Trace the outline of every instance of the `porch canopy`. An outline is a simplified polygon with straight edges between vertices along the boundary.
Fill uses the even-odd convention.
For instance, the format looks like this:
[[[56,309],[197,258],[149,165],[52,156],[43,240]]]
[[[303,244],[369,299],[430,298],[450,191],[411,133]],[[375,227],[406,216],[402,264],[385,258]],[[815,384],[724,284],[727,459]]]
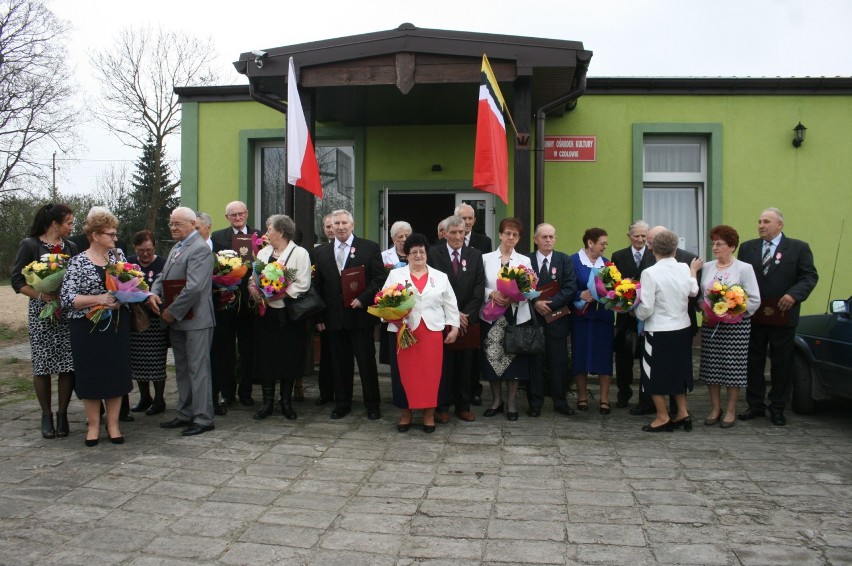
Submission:
[[[311,130],[316,121],[352,126],[475,124],[482,55],[487,55],[518,129],[527,138],[516,143],[514,155],[514,214],[530,224],[531,165],[529,136],[533,113],[544,108],[548,116],[561,116],[573,101],[568,95],[581,90],[592,55],[581,42],[418,28],[407,22],[396,29],[243,53],[234,64],[237,71],[248,78],[250,95],[256,100],[284,112],[285,108],[279,101],[287,99],[288,60],[293,56],[303,104]],[[294,207],[297,222],[312,223],[312,198],[297,190]]]

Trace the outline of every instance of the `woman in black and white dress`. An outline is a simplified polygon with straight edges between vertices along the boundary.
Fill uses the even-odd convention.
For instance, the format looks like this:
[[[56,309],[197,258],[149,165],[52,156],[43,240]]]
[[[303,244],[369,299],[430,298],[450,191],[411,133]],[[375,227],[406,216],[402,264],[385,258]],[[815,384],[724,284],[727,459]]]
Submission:
[[[168,345],[167,326],[160,324],[159,317],[150,311],[151,325],[142,332],[131,331],[131,361],[132,377],[137,383],[140,395],[139,402],[130,411],[135,412],[144,412],[149,416],[161,413],[165,410],[164,392],[166,377],[166,365]],[[155,241],[152,231],[142,230],[133,235],[133,243],[136,254],[128,257],[129,262],[139,265],[149,288],[165,266],[165,258],[156,254]],[[150,384],[154,386],[154,396],[151,395]]]
[[[34,389],[42,411],[41,430],[43,438],[66,437],[69,433],[67,410],[74,387],[73,362],[69,345],[70,335],[66,316],[60,316],[58,320],[40,319],[39,314],[49,301],[57,299],[58,295],[40,293],[27,283],[22,271],[25,266],[46,254],[59,253],[74,256],[77,252],[77,246],[66,239],[73,229],[74,221],[73,211],[67,206],[62,204],[47,204],[38,209],[28,236],[20,244],[12,271],[11,282],[14,291],[28,297],[28,327],[31,350]],[[51,393],[51,376],[58,373],[58,401],[55,428],[53,420]]]
[[[760,307],[760,295],[756,277],[752,265],[736,259],[733,255],[740,241],[736,229],[726,225],[720,225],[713,228],[710,232],[715,260],[707,263],[702,269],[701,292],[705,293],[717,281],[730,285],[737,284],[741,286],[748,297],[745,316],[737,323],[721,323],[711,326],[705,322],[701,330],[701,349],[699,381],[707,385],[711,402],[711,410],[704,422],[708,427],[719,423],[722,428],[730,428],[736,423],[736,405],[740,389],[747,386],[747,362],[751,323],[750,317]],[[727,401],[724,416],[721,407],[721,387],[727,389]]]

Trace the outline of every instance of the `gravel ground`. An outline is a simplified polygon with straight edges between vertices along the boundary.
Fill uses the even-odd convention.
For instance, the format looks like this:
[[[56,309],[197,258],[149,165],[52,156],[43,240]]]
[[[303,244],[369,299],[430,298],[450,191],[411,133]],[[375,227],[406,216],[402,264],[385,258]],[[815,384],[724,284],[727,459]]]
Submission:
[[[12,328],[25,328],[27,324],[27,303],[28,299],[26,296],[15,293],[8,281],[4,285],[0,286],[0,323]]]

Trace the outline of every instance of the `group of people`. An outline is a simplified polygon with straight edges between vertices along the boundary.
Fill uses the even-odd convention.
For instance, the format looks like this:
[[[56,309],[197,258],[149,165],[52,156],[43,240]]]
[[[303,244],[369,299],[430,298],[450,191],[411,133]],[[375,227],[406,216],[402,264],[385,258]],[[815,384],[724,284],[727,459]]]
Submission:
[[[153,234],[144,230],[133,236],[134,255],[127,258],[116,244],[118,221],[106,208],[94,207],[83,226],[89,247],[81,253],[68,238],[73,228],[74,212],[65,205],[47,205],[39,209],[28,237],[21,243],[11,282],[16,291],[27,295],[35,390],[42,410],[42,435],[47,438],[69,435],[67,413],[72,391],[84,402],[88,424],[86,446],[97,445],[103,419],[110,442],[124,442],[119,425],[121,401],[132,389],[132,378],[139,384],[139,403],[131,410],[154,415],[165,411],[166,350],[173,348],[178,396],[175,418],[160,424],[189,436],[214,430],[214,415],[224,415],[235,400],[253,406],[252,386],[259,383],[264,399],[254,418],[265,419],[274,413],[276,385],[283,417],[297,419],[292,399],[304,373],[311,332],[319,332],[321,347],[317,405],[332,403],[331,419],[342,419],[351,413],[356,362],[368,420],[382,418],[374,329],[381,322],[367,311],[383,288],[399,284],[414,296],[414,306],[404,320],[385,320],[380,337],[382,356],[391,365],[392,403],[400,410],[397,431],[409,431],[415,411],[422,411],[422,430],[428,434],[450,419],[450,408],[461,421],[475,421],[472,406],[483,404],[480,380],[489,382],[492,400],[481,416],[519,419],[518,389],[526,389],[529,417],[539,417],[547,394],[557,414],[575,415],[566,397],[572,378],[577,388],[576,410],[589,411],[588,374],[599,376],[598,412],[609,415],[614,354],[618,409],[630,406],[635,358],[641,359],[639,402],[629,413],[655,415],[643,430],[654,432],[693,428],[685,396],[693,387],[692,344],[697,328],[695,312],[713,282],[740,285],[747,295],[746,313],[735,322],[702,327],[699,381],[707,384],[712,404],[705,425],[734,426],[739,388],[747,387],[748,409],[738,417],[744,421],[766,413],[764,367],[768,348],[772,366],[768,409],[774,425],[785,425],[784,409],[790,394],[792,340],[800,306],[818,282],[809,245],[783,235],[783,216],[777,208],[765,209],[759,219],[759,237],[740,246],[737,230],[721,224],[710,231],[714,260],[707,263],[679,248],[677,234],[638,220],[629,227],[630,246],[614,253],[611,261],[623,276],[639,280],[642,289],[635,310],[613,316],[592,294],[593,271],[609,264],[607,231],[592,227],[582,234],[583,247],[571,256],[556,250],[556,228],[544,222],[534,229],[535,253],[523,254],[514,249],[525,231],[521,219],[505,217],[498,226],[499,245],[492,251],[490,238],[474,231],[475,210],[464,203],[441,223],[442,237],[435,245],[402,220],[391,227],[392,248],[382,252],[375,242],[356,236],[352,212],[337,209],[322,220],[327,241],[308,251],[299,245],[298,228],[287,215],[271,215],[263,232],[268,243],[256,256],[265,263],[277,261],[292,275],[285,299],[297,299],[313,286],[326,308],[308,322],[287,316],[288,300],[265,300],[249,269],[232,304],[216,309],[213,298],[214,252],[238,247],[260,232],[248,226],[247,205],[236,200],[226,207],[227,228],[210,233],[211,217],[180,206],[172,212],[168,228],[176,243],[166,258],[156,256]],[[151,292],[145,303],[151,323],[131,330],[131,312],[106,285],[107,264],[127,261],[139,265]],[[59,296],[37,292],[22,276],[22,268],[47,252],[71,256]],[[521,267],[537,274],[539,288],[550,287],[548,295],[519,299],[497,284],[500,270]],[[534,353],[507,349],[506,335],[528,325],[541,329],[545,346]],[[41,309],[58,297],[63,314],[58,320],[40,319]],[[59,403],[54,422],[51,401],[51,374],[59,374]],[[412,345],[400,348],[397,337],[404,327],[415,339]],[[251,304],[266,302],[262,316]],[[721,388],[727,389],[727,403],[722,407]]]

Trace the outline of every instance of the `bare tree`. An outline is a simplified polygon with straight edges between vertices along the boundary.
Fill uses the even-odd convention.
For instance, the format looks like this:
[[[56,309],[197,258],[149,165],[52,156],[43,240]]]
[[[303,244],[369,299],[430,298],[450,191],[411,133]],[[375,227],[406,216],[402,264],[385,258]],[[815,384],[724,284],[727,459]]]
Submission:
[[[118,211],[124,208],[129,194],[132,189],[127,166],[123,164],[119,165],[112,163],[97,175],[95,182],[95,188],[92,194],[92,198],[99,204],[108,208],[113,212]],[[119,224],[123,223],[124,219],[119,218]]]
[[[0,0],[0,193],[6,193],[20,189],[27,184],[44,186],[49,182],[50,160],[36,158],[40,150],[46,154],[51,149],[69,150],[76,139],[75,128],[79,122],[79,113],[73,103],[76,88],[66,62],[67,56],[66,44],[67,25],[56,17],[44,4],[43,0]]]
[[[91,60],[102,88],[99,99],[94,103],[96,119],[128,146],[142,149],[150,139],[155,149],[157,167],[154,186],[163,186],[160,167],[166,139],[171,135],[180,132],[180,106],[173,90],[175,86],[196,86],[210,84],[219,81],[214,69],[215,51],[211,39],[202,40],[177,32],[147,28],[129,28],[121,31],[113,48],[91,54]],[[163,194],[153,191],[147,212],[146,229],[155,231],[158,212],[164,201]]]

